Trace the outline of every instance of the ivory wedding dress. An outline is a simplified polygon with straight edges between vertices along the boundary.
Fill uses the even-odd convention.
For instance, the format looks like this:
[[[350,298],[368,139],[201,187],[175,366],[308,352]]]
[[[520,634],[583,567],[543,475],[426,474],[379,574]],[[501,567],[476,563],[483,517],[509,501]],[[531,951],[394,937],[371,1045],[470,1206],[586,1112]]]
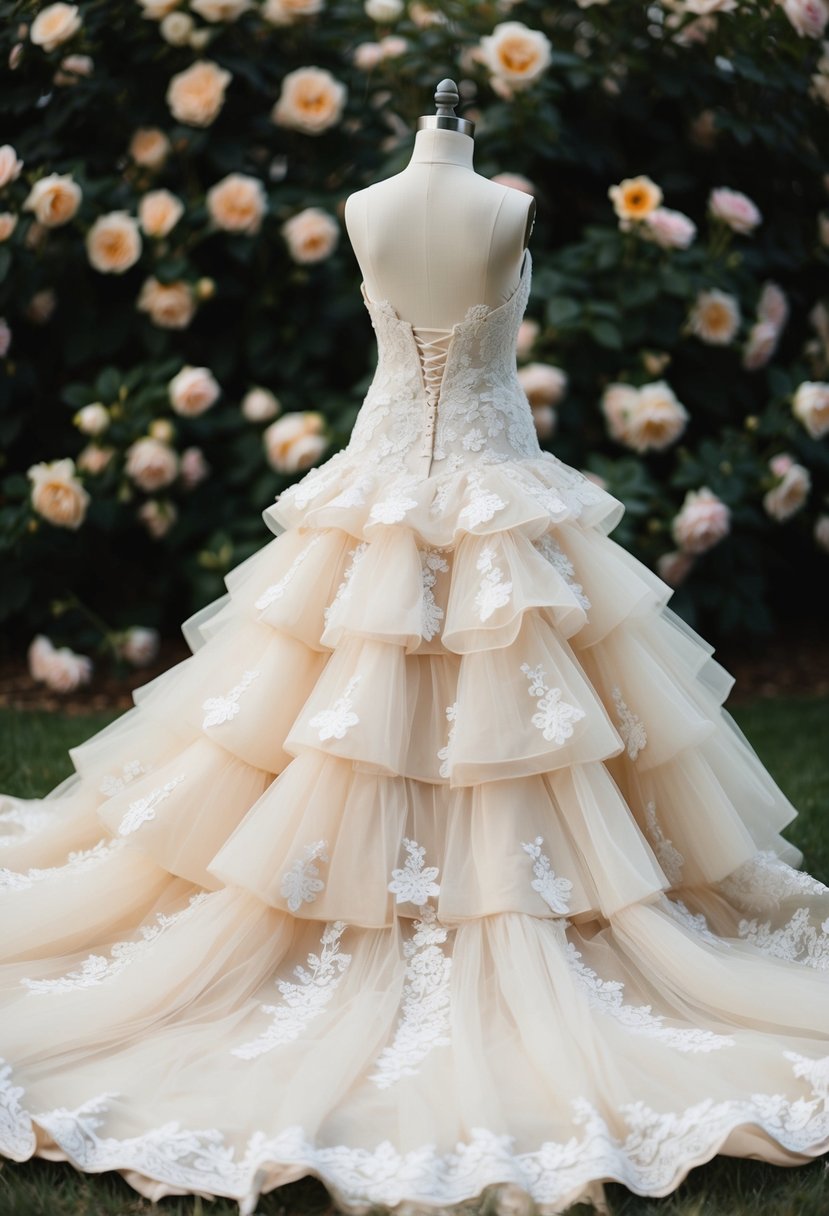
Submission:
[[[619,501],[539,447],[528,402],[516,376],[515,340],[530,288],[531,256],[526,251],[518,288],[502,307],[473,306],[442,343],[429,347],[388,302],[364,298],[378,341],[378,365],[348,446],[287,490],[264,514],[277,537],[229,575],[229,593],[183,626],[195,654],[135,693],[136,707],[71,753],[77,772],[43,800],[3,803],[2,948],[0,1147],[9,1158],[65,1158],[83,1171],[119,1170],[142,1194],[228,1195],[250,1214],[260,1193],[309,1173],[322,1179],[342,1208],[454,1206],[487,1191],[487,1201],[557,1213],[579,1198],[602,1202],[604,1179],[653,1196],[672,1191],[691,1167],[721,1151],[793,1166],[829,1149],[829,889],[797,868],[802,856],[777,833],[796,815],[722,705],[733,682],[704,642],[666,606],[671,589],[607,536],[624,511]]]

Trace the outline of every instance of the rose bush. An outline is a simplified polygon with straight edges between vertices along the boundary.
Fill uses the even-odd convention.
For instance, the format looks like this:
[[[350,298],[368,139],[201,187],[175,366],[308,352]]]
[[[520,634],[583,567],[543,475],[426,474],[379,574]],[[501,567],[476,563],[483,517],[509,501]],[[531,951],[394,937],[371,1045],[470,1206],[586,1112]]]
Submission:
[[[533,290],[516,354],[542,443],[604,483],[629,509],[614,536],[678,587],[673,606],[714,633],[769,629],[775,619],[811,604],[815,564],[829,561],[829,178],[821,151],[829,136],[829,9],[823,0],[637,0],[492,3],[409,0],[129,0],[47,5],[17,0],[0,30],[4,76],[0,157],[0,616],[15,647],[57,632],[66,644],[92,650],[103,617],[120,655],[129,629],[166,629],[223,590],[222,575],[268,539],[259,513],[286,484],[345,442],[373,371],[374,338],[358,292],[360,274],[342,226],[346,195],[403,168],[410,154],[416,117],[433,111],[432,90],[444,75],[460,81],[462,113],[476,121],[475,170],[536,195]],[[87,667],[56,648],[56,683],[85,679]]]

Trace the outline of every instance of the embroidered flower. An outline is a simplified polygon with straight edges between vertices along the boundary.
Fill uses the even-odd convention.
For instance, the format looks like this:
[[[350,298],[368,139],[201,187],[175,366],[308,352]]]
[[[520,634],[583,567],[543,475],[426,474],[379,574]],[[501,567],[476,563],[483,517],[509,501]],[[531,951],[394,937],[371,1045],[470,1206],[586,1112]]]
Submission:
[[[459,520],[470,530],[492,519],[497,511],[504,509],[506,505],[496,493],[485,490],[482,486],[481,475],[477,473],[470,473],[468,480],[468,501],[459,513]]]
[[[119,792],[127,785],[145,772],[144,767],[140,760],[135,759],[124,763],[122,767],[122,774],[118,776],[109,774],[104,777],[99,787],[100,792],[109,797]]]
[[[454,739],[457,719],[458,707],[458,703],[456,702],[446,708],[445,713],[447,720],[450,724],[446,745],[438,750],[437,757],[440,762],[439,775],[444,778],[448,778],[450,774],[450,764],[449,759],[451,747]]]
[[[242,680],[237,684],[224,696],[211,697],[204,701],[202,707],[206,712],[203,722],[203,729],[221,725],[233,719],[239,713],[239,699],[261,673],[259,669],[244,671]]]
[[[283,873],[280,888],[280,892],[286,900],[288,908],[294,914],[300,907],[303,902],[314,903],[318,893],[324,889],[325,883],[319,876],[317,861],[328,862],[327,842],[321,840],[306,846],[302,857],[296,859],[288,870]]]
[[[545,740],[555,742],[558,746],[563,744],[574,734],[574,723],[585,717],[585,711],[579,707],[562,700],[562,690],[557,687],[548,687],[545,682],[546,671],[540,666],[532,668],[526,663],[520,667],[529,682],[529,692],[531,696],[538,698],[537,709],[531,720],[533,725],[541,731]]]
[[[498,609],[507,605],[510,601],[513,586],[512,582],[505,582],[502,569],[494,564],[495,554],[495,547],[489,543],[481,550],[476,565],[477,570],[483,575],[473,605],[478,610],[480,621],[486,621]]]
[[[424,867],[425,847],[418,845],[416,841],[404,837],[402,841],[407,857],[403,868],[392,870],[392,879],[387,889],[396,896],[396,903],[410,902],[420,906],[426,904],[430,896],[439,894],[440,887],[436,880],[438,873],[438,867]]]
[[[401,522],[408,512],[417,506],[417,500],[407,495],[408,483],[402,483],[393,487],[384,499],[374,504],[370,512],[370,520],[389,525]]]
[[[685,858],[665,835],[657,819],[655,802],[650,800],[645,807],[645,816],[648,834],[660,865],[672,887],[680,885],[682,878],[682,870]]]
[[[562,549],[559,543],[550,534],[545,534],[533,543],[538,551],[546,558],[564,580],[586,613],[592,605],[581,584],[575,581],[575,570],[572,562]]]
[[[327,625],[336,609],[350,599],[352,591],[352,580],[361,561],[368,549],[368,542],[361,542],[348,552],[349,561],[331,604],[324,609],[324,620]]]
[[[623,698],[619,686],[613,686],[612,695],[617,710],[619,721],[619,732],[625,744],[628,756],[633,762],[637,759],[639,752],[647,745],[647,734],[644,726],[640,719],[634,712],[630,710]]]
[[[536,891],[553,912],[563,915],[570,911],[569,901],[572,891],[572,884],[568,879],[556,875],[551,866],[550,860],[541,850],[544,837],[538,836],[531,842],[523,842],[521,847],[533,859],[533,872],[535,876],[531,883],[532,889]]]
[[[362,678],[358,675],[350,679],[342,696],[337,699],[332,707],[319,712],[309,719],[309,726],[318,728],[318,734],[321,742],[332,738],[342,739],[350,728],[358,724],[360,720],[359,716],[353,711],[353,704],[352,697],[354,690]]]
[[[261,611],[266,609],[273,603],[282,598],[287,587],[293,579],[301,566],[322,539],[322,534],[316,534],[305,548],[298,553],[286,572],[280,580],[266,589],[255,601],[255,607]]]
[[[423,638],[428,641],[438,632],[445,614],[443,609],[436,603],[434,593],[438,573],[446,573],[449,569],[448,563],[439,551],[435,549],[420,550],[422,586],[422,616],[421,633]]]
[[[118,826],[118,835],[123,836],[133,833],[146,822],[154,818],[157,807],[163,802],[184,779],[184,775],[180,774],[173,778],[162,786],[153,789],[149,794],[130,803]]]

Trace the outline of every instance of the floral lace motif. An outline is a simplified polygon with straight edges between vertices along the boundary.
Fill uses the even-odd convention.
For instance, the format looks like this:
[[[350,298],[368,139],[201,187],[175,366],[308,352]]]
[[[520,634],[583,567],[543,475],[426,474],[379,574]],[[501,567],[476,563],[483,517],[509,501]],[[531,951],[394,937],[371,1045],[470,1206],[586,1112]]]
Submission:
[[[536,891],[553,912],[563,915],[570,911],[569,902],[572,891],[572,884],[568,879],[556,875],[551,866],[550,860],[542,851],[543,837],[537,836],[533,842],[523,842],[521,848],[532,858],[534,878],[531,883],[532,889]]]
[[[54,813],[54,809],[41,809],[39,800],[33,800],[34,806],[27,805],[26,801],[11,798],[7,796],[4,800],[12,804],[8,808],[0,813],[0,825],[4,826],[9,825],[20,828],[21,832],[7,833],[0,837],[0,847],[20,843],[25,837],[38,832],[46,825]]]
[[[260,675],[260,669],[252,669],[244,672],[242,680],[237,684],[224,696],[211,697],[204,701],[202,707],[206,712],[203,722],[203,729],[221,725],[233,719],[239,713],[239,700],[242,695]]]
[[[188,918],[197,907],[210,897],[211,893],[204,891],[191,896],[187,906],[173,914],[157,913],[152,923],[139,927],[140,938],[117,942],[110,948],[110,956],[91,954],[86,957],[78,968],[56,978],[44,979],[23,978],[19,983],[35,994],[51,994],[98,986],[116,976],[138,958],[147,953],[151,945],[170,928]]]
[[[407,856],[403,867],[392,870],[392,879],[387,888],[396,898],[396,903],[410,902],[420,906],[426,905],[430,896],[439,895],[440,887],[436,881],[438,874],[438,867],[424,867],[425,847],[418,845],[416,841],[404,837],[402,841]]]
[[[294,1040],[303,1033],[311,1021],[321,1014],[330,1002],[351,961],[351,954],[340,953],[340,939],[347,926],[342,920],[327,924],[322,934],[320,953],[311,952],[307,957],[307,967],[299,964],[292,970],[297,982],[281,979],[276,982],[282,998],[280,1005],[260,1005],[261,1011],[273,1017],[268,1028],[256,1038],[231,1050],[231,1054],[242,1059],[255,1059],[280,1045]]]
[[[484,623],[496,611],[510,603],[513,583],[505,580],[502,569],[495,564],[496,551],[494,545],[488,544],[481,550],[475,567],[482,575],[479,588],[474,600],[474,605],[478,612],[480,620]]]
[[[730,943],[724,938],[719,937],[712,932],[708,925],[705,915],[701,913],[692,913],[683,901],[676,899],[667,899],[666,903],[667,909],[672,918],[706,941],[723,948],[730,948]]]
[[[546,558],[566,583],[585,612],[589,611],[592,605],[581,584],[575,581],[575,569],[571,560],[564,552],[560,545],[550,534],[546,533],[533,542],[537,550]]]
[[[440,762],[439,775],[444,778],[448,779],[450,774],[450,754],[455,734],[458,710],[458,701],[445,708],[445,716],[450,725],[446,745],[438,750],[437,757]]]
[[[505,509],[506,504],[495,492],[484,489],[482,482],[482,476],[477,470],[469,473],[467,484],[467,502],[459,512],[458,519],[466,528],[471,530],[492,519],[498,511]]]
[[[810,910],[806,906],[797,909],[786,924],[775,930],[769,921],[762,923],[757,920],[741,920],[738,927],[739,936],[772,957],[800,963],[821,970],[829,969],[829,917],[825,920],[819,928],[810,922]]]
[[[574,734],[574,724],[585,717],[585,711],[577,706],[562,700],[562,690],[557,687],[548,687],[545,682],[546,671],[541,665],[532,668],[526,663],[521,665],[521,670],[529,680],[529,692],[532,697],[538,698],[537,709],[531,720],[533,725],[540,730],[545,740],[555,742],[558,746],[563,744]]]
[[[130,803],[127,810],[121,820],[117,829],[119,836],[126,836],[136,831],[146,822],[155,818],[156,809],[173,791],[184,779],[184,774],[176,776],[162,786],[155,788],[147,795]]]
[[[407,477],[392,486],[384,499],[375,503],[370,510],[370,520],[387,525],[397,524],[402,521],[407,513],[418,505],[417,500],[411,497],[409,491],[414,482],[414,478]]]
[[[280,888],[280,892],[285,899],[289,910],[293,913],[297,912],[303,902],[314,903],[318,893],[324,889],[325,883],[319,876],[317,861],[328,862],[327,841],[321,840],[306,846],[302,857],[296,859],[288,870],[283,873]]]
[[[682,880],[682,871],[684,863],[684,856],[676,849],[671,840],[666,837],[657,819],[655,802],[651,800],[646,804],[645,813],[647,831],[655,853],[660,865],[672,887],[680,885]]]
[[[342,580],[338,587],[333,600],[324,610],[324,619],[327,626],[332,615],[337,608],[350,599],[352,591],[352,580],[359,564],[368,549],[368,542],[361,542],[348,552],[349,563],[344,572]]]
[[[324,741],[333,738],[342,739],[350,728],[359,724],[360,718],[353,710],[353,692],[362,678],[359,674],[350,679],[341,697],[337,699],[332,707],[318,712],[309,719],[309,726],[318,730],[319,740]]]
[[[125,786],[146,772],[141,760],[135,759],[123,763],[121,775],[108,774],[101,781],[99,789],[106,797],[111,797],[125,788]]]
[[[18,872],[5,868],[0,868],[0,889],[5,888],[20,890],[28,889],[36,882],[51,878],[56,875],[88,868],[108,858],[122,846],[122,842],[113,838],[103,838],[89,849],[70,852],[64,865],[44,868],[32,868],[23,872]]]
[[[617,710],[619,721],[619,733],[624,741],[629,758],[634,762],[647,743],[647,734],[644,726],[640,719],[634,712],[630,710],[623,698],[619,686],[613,686],[612,695]]]
[[[255,607],[262,612],[275,602],[283,597],[286,590],[299,569],[322,539],[322,534],[318,534],[313,537],[306,547],[297,554],[288,569],[280,580],[268,587],[255,601]]]
[[[436,603],[434,592],[438,573],[446,573],[449,569],[449,565],[442,553],[436,549],[431,548],[420,551],[422,587],[422,615],[421,634],[424,640],[430,641],[440,630],[440,626],[445,614],[443,609]]]
[[[810,875],[790,866],[771,850],[762,850],[746,862],[725,879],[715,885],[730,903],[745,911],[761,911],[767,908],[777,908],[783,900],[793,897],[828,895],[829,888]]]

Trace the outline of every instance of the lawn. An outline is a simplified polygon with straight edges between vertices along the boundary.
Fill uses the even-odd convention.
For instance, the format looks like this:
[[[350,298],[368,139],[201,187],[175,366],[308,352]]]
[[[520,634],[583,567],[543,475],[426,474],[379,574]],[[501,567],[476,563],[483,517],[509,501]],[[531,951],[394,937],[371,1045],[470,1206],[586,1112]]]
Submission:
[[[829,883],[829,699],[760,701],[732,711],[771,773],[801,812],[786,833],[805,853],[805,867],[814,875]],[[663,1200],[643,1200],[614,1185],[607,1187],[612,1216],[829,1216],[829,1157],[795,1169],[781,1169],[746,1160],[716,1159],[694,1170],[678,1191]],[[235,1216],[238,1206],[222,1200],[211,1203],[191,1197],[166,1199],[158,1205],[142,1200],[117,1174],[83,1175],[70,1166],[37,1160],[19,1165],[3,1161],[0,1171],[0,1216],[149,1216]],[[44,794],[72,770],[65,752],[111,721],[114,715],[99,714],[75,717],[33,712],[15,714],[6,710],[0,712],[0,789],[31,798]],[[264,1196],[257,1210],[262,1216],[321,1216],[334,1212],[323,1188],[310,1178]],[[570,1216],[589,1216],[592,1208],[572,1208]]]

